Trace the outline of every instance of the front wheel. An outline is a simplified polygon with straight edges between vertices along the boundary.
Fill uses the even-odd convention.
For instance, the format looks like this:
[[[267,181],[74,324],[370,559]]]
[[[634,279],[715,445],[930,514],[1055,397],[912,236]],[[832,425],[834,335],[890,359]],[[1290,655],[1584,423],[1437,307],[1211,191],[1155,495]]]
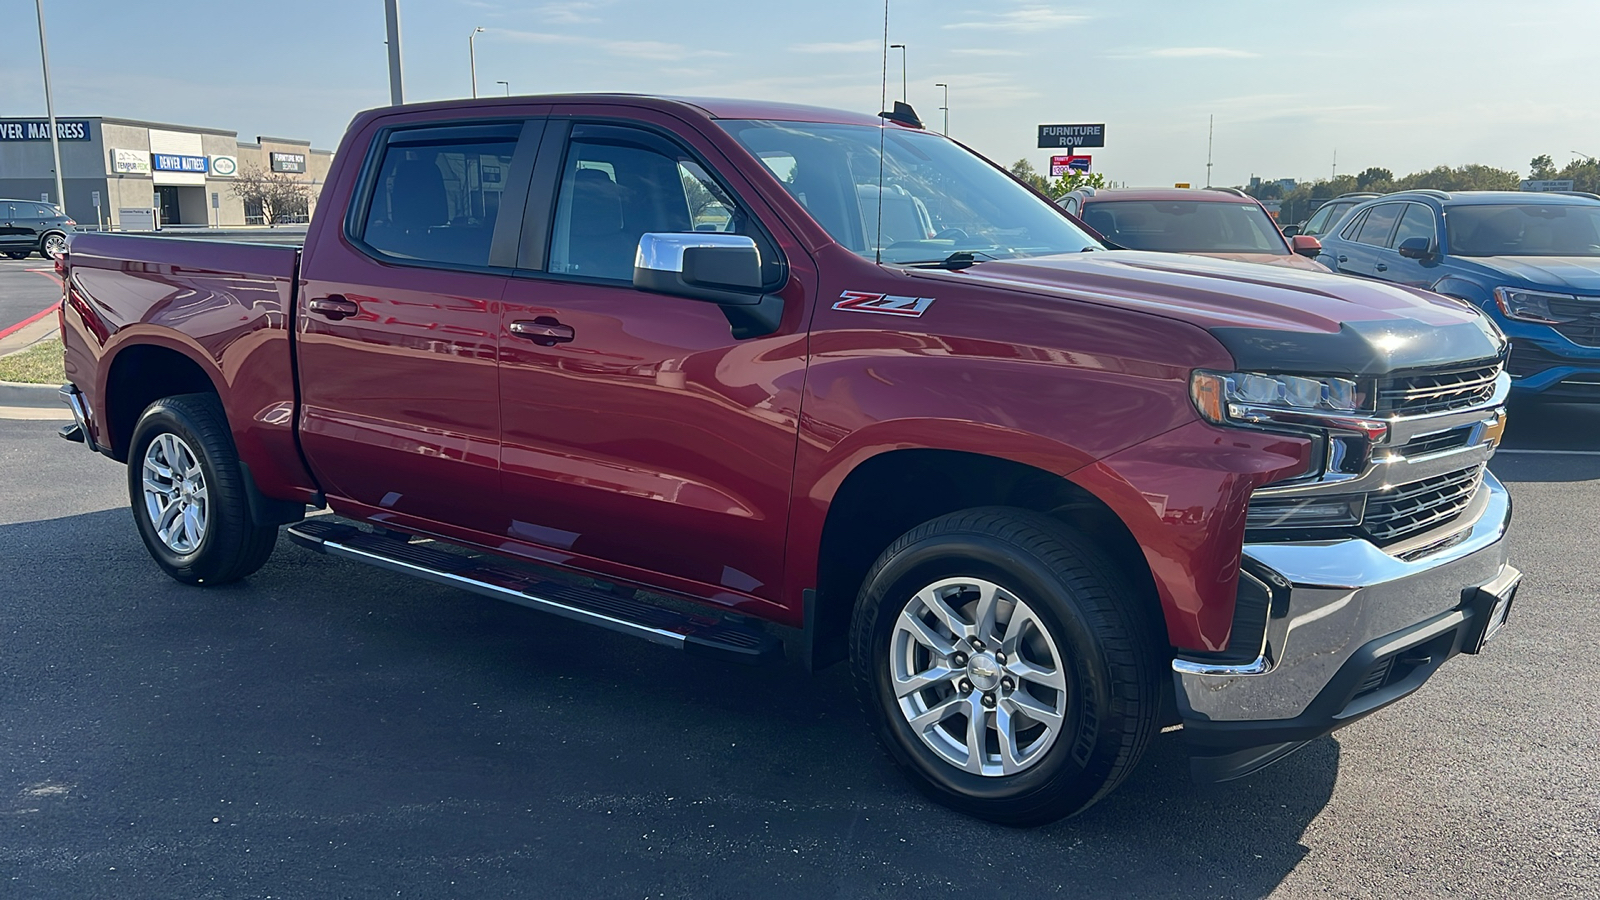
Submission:
[[[1135,766],[1153,733],[1160,698],[1152,604],[1098,548],[1053,518],[1017,509],[987,507],[950,514],[913,529],[884,551],[864,581],[852,622],[851,657],[859,698],[879,739],[912,781],[937,801],[975,816],[1010,825],[1038,825],[1080,812],[1115,788]]]
[[[257,572],[270,556],[277,538],[276,527],[256,525],[250,514],[248,497],[229,428],[219,400],[212,394],[186,394],[158,400],[145,410],[134,429],[128,456],[128,481],[131,504],[138,529],[150,555],[173,579],[190,584],[223,584]]]
[[[29,251],[5,251],[4,254],[7,258],[14,260],[19,260],[26,259],[29,255]]]

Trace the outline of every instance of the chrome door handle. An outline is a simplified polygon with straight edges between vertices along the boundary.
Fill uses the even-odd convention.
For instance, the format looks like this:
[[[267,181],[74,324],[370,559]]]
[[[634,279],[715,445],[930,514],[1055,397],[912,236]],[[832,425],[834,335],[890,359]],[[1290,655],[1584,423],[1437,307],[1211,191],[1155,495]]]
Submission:
[[[543,316],[531,321],[513,321],[507,328],[512,334],[529,339],[543,346],[550,346],[557,343],[570,342],[575,338],[575,330],[570,326],[566,325],[551,317]]]
[[[1337,257],[1337,262],[1343,263],[1348,261],[1348,257],[1342,254]]]
[[[1378,263],[1375,267],[1376,271],[1380,272],[1384,272],[1388,270],[1388,266],[1382,263]]]
[[[359,308],[357,304],[339,295],[332,295],[325,298],[318,298],[310,300],[307,305],[308,311],[335,321],[359,314]]]

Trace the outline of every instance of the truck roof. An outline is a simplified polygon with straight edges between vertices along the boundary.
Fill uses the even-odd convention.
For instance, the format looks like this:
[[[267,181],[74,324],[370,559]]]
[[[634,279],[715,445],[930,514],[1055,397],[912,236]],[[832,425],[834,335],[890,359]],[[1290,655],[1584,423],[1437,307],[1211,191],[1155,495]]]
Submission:
[[[506,106],[518,107],[533,104],[571,105],[589,103],[617,103],[669,112],[687,113],[713,119],[754,119],[778,121],[796,121],[864,125],[878,125],[882,120],[872,115],[814,106],[757,100],[722,98],[678,97],[621,93],[575,93],[450,100],[404,105],[403,110],[426,110],[468,107],[475,108]]]

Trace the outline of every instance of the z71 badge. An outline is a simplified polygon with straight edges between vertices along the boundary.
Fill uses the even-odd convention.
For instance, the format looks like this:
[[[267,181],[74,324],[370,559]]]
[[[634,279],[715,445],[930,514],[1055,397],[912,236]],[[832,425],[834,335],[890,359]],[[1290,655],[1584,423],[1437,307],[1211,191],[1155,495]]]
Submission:
[[[837,310],[914,317],[920,317],[931,306],[935,298],[925,297],[900,296],[853,291],[843,291],[840,300],[833,304],[832,309]]]

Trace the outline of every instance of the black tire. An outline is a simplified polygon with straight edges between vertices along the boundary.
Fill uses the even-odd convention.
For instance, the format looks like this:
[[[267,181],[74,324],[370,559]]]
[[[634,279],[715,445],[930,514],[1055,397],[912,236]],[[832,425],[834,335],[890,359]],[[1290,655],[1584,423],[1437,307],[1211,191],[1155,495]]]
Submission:
[[[25,259],[30,255],[30,251],[5,251],[5,256],[10,259],[15,260],[20,260]]]
[[[885,549],[866,577],[857,600],[851,628],[851,664],[859,700],[879,741],[915,785],[934,800],[970,815],[1011,826],[1039,825],[1077,814],[1113,790],[1137,764],[1155,730],[1160,705],[1157,606],[1100,549],[1064,524],[1041,514],[1002,506],[959,511],[918,526]],[[894,625],[917,592],[946,578],[987,580],[1025,602],[1060,652],[1059,670],[1066,675],[1065,714],[1055,738],[1028,767],[1010,774],[980,774],[963,770],[936,753],[912,728],[895,697],[891,672]]]
[[[256,525],[251,517],[245,484],[226,417],[218,398],[212,394],[187,394],[160,399],[147,407],[134,428],[128,455],[128,479],[131,507],[140,534],[153,560],[175,580],[188,584],[218,585],[242,579],[260,569],[272,554],[278,533],[277,527]],[[170,547],[159,534],[147,508],[143,477],[146,454],[153,442],[168,433],[177,437],[196,457],[207,493],[207,514],[202,536],[191,551],[181,552]]]

